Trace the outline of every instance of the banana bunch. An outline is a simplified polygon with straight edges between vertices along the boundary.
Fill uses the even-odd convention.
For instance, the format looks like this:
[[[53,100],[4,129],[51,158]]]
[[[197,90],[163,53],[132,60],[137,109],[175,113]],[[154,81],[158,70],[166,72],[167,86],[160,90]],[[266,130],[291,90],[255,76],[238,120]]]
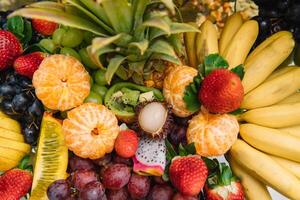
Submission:
[[[24,141],[23,135],[21,133],[21,129],[20,124],[16,121],[10,118],[2,112],[0,110],[0,171],[5,171],[17,166],[22,158],[27,154],[29,153],[31,148],[30,145],[26,144]]]

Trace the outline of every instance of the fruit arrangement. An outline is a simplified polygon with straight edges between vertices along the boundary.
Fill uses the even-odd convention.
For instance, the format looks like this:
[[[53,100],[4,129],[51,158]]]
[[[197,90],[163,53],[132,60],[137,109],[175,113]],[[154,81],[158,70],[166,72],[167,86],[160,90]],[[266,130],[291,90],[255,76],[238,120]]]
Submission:
[[[294,64],[288,66],[286,60],[296,48],[297,33],[282,29],[265,33],[259,17],[272,21],[288,15],[294,2],[286,1],[276,4],[281,13],[280,17],[264,15],[265,1],[257,3],[260,7],[259,16],[251,19],[245,18],[239,11],[230,15],[222,26],[207,18],[199,27],[194,23],[182,23],[175,7],[186,2],[166,0],[104,0],[100,1],[86,0],[67,0],[63,1],[37,1],[9,12],[1,13],[0,48],[0,172],[0,200],[28,199],[33,200],[172,200],[230,200],[257,199],[268,200],[274,198],[266,188],[270,187],[290,199],[299,199],[300,175],[299,140],[300,122],[300,68]],[[222,156],[228,162],[220,162]],[[296,25],[298,20],[290,19]]]

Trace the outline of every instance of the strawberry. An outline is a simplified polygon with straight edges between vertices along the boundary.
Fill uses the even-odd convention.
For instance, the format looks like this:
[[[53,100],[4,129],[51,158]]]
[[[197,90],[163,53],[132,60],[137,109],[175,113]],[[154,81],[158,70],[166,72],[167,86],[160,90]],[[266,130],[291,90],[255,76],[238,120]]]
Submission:
[[[37,19],[33,19],[32,22],[32,24],[34,28],[36,31],[44,36],[48,36],[52,35],[57,28],[58,28],[58,24],[56,23],[44,20]]]
[[[138,144],[139,140],[136,134],[133,130],[123,130],[125,131],[121,131],[118,136],[115,143],[115,150],[118,155],[124,158],[129,158],[135,155],[136,150],[137,152]]]
[[[2,30],[0,30],[0,71],[7,69],[9,67],[11,67],[15,59],[22,54],[23,48],[22,50],[22,46],[19,41],[15,35],[8,31]]]
[[[25,170],[17,169],[8,170],[5,174],[0,177],[0,200],[18,200],[23,196],[30,190],[32,183],[32,176],[31,172]]]
[[[207,167],[205,163],[201,158],[200,156],[194,155],[190,155],[192,156],[178,157],[178,156],[174,158],[173,159],[169,169],[169,174],[170,180],[173,185],[181,194],[189,196],[193,196],[198,195],[204,186],[206,179],[208,175],[208,171]]]
[[[244,200],[244,195],[243,188],[240,182],[232,173],[230,167],[225,164],[226,163],[221,163],[218,167],[216,172],[210,174],[208,178],[204,188],[204,191],[206,198],[204,199],[209,200]]]
[[[34,52],[20,57],[16,59],[13,65],[15,70],[18,74],[32,78],[33,75],[35,71],[36,71],[43,60],[45,57],[47,55],[41,52]]]
[[[240,77],[229,70],[225,69],[216,69],[206,76],[203,81],[199,92],[198,97],[201,102],[205,108],[209,111],[213,113],[219,113],[221,114],[231,112],[239,108],[243,99],[244,91],[241,81]]]

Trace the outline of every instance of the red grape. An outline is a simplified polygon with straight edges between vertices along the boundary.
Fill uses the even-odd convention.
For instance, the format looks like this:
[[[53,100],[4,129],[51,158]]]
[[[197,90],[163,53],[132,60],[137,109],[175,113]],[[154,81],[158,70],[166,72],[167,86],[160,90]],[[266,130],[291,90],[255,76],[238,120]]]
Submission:
[[[155,185],[150,191],[150,192],[148,196],[147,200],[171,200],[173,195],[173,191],[171,187],[167,185]]]
[[[150,189],[150,181],[149,177],[145,176],[141,176],[136,174],[132,174],[132,175],[128,183],[127,188],[128,186],[128,191],[132,199],[141,199],[146,197]]]
[[[120,156],[116,155],[113,157],[113,162],[115,163],[129,165],[127,166],[132,166],[132,159],[128,158],[124,158]]]
[[[102,184],[101,182],[97,181],[92,181],[85,185],[81,191],[80,192],[79,196],[80,198],[78,199],[87,200],[104,200],[105,198],[105,189]]]
[[[107,200],[127,200],[129,197],[128,191],[127,191],[126,187],[124,187],[119,190],[109,190],[107,193]]]
[[[154,180],[155,183],[160,184],[164,184],[165,182],[162,178],[162,176],[154,176],[153,180]]]
[[[95,160],[93,160],[94,164],[95,164],[101,167],[104,166],[108,165],[111,161],[112,157],[111,154],[107,154],[103,157]]]
[[[73,172],[77,170],[81,170],[85,169],[86,170],[93,170],[95,167],[92,161],[88,159],[81,158],[75,155],[73,156],[69,159],[69,165],[71,172]]]
[[[128,182],[130,178],[130,168],[124,164],[115,164],[108,166],[103,173],[102,178],[105,188],[114,190],[118,190],[125,186]]]
[[[173,198],[172,200],[197,200],[199,199],[195,196],[186,196],[179,193],[176,193]]]
[[[69,185],[66,180],[56,180],[48,187],[47,191],[47,195],[49,199],[50,200],[59,200],[64,199],[70,196],[71,194],[70,188]]]
[[[79,191],[83,189],[86,184],[93,181],[97,181],[97,176],[95,172],[96,171],[88,170],[78,170],[71,174],[72,177],[71,178],[72,182],[76,189],[80,190]]]

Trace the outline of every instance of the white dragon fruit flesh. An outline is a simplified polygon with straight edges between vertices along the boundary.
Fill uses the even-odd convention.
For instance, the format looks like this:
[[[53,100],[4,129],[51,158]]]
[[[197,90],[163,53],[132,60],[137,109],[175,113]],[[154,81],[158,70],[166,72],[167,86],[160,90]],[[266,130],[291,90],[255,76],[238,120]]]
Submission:
[[[137,150],[135,155],[133,158],[133,171],[141,175],[161,176],[163,175],[166,164],[166,149],[165,140],[163,139],[158,139],[160,138],[155,139],[147,137],[142,137],[139,142],[138,150]]]

